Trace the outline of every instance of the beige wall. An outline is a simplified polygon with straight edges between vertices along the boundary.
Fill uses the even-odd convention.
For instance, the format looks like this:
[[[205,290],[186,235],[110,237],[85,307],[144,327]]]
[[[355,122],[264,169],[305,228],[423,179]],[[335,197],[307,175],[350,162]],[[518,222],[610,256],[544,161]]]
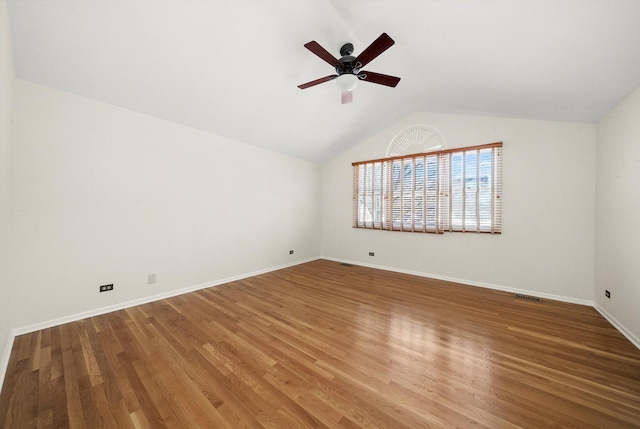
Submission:
[[[13,324],[11,319],[13,298],[11,292],[12,283],[11,264],[11,208],[12,178],[13,118],[15,75],[12,52],[6,0],[0,0],[0,389],[4,378],[4,374],[10,351],[10,346],[12,338],[11,331]]]
[[[320,252],[319,219],[319,166],[193,129],[18,79],[16,103],[16,146],[14,156],[15,318],[14,325],[20,328],[173,291],[210,283],[318,257]],[[98,293],[98,285],[114,283],[114,292]],[[157,274],[157,284],[147,285],[147,274]]]
[[[464,282],[482,286],[525,291],[542,296],[589,304],[593,302],[594,267],[595,179],[595,125],[487,117],[416,113],[324,164],[322,171],[322,255],[327,257]],[[494,235],[449,233],[441,235],[362,230],[351,228],[352,192],[352,162],[384,157],[389,143],[397,133],[405,128],[420,124],[435,127],[443,134],[450,148],[504,141],[503,214],[503,235]],[[375,252],[374,258],[367,255],[369,251]]]
[[[635,91],[601,120],[597,126],[597,162],[596,175],[597,179],[596,244],[596,264],[595,297],[597,308],[609,316],[627,335],[634,338],[636,345],[640,346],[640,272],[637,267],[640,257],[640,88]],[[612,293],[610,300],[605,297],[605,289]]]

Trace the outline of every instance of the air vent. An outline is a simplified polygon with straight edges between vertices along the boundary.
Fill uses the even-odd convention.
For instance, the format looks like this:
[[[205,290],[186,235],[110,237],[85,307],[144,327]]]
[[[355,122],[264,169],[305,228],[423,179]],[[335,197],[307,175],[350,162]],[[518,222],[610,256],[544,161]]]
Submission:
[[[515,298],[531,301],[538,302],[542,302],[542,299],[538,297],[531,296],[519,294],[514,294]]]
[[[340,265],[348,267],[352,267],[354,265],[347,263],[340,263]]]

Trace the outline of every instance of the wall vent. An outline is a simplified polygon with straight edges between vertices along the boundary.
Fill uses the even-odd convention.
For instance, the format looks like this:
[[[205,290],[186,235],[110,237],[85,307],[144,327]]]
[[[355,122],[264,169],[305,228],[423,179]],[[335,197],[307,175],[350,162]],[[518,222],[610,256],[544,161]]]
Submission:
[[[531,296],[519,294],[514,294],[515,298],[532,301],[537,302],[542,302],[542,299],[538,297]]]
[[[340,263],[340,265],[348,267],[353,267],[353,265],[348,263]]]

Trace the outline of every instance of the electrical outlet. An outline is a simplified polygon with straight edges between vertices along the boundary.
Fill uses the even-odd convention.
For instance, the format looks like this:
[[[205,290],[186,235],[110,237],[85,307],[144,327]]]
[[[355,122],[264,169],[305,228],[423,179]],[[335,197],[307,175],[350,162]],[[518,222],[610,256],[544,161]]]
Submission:
[[[113,290],[114,285],[112,284],[106,284],[108,285],[103,285],[99,286],[99,292],[104,292]]]
[[[294,250],[290,250],[289,252],[290,256],[292,254],[294,254]]]
[[[605,291],[605,296],[610,299],[611,298],[611,294],[610,291],[606,290]]]
[[[156,282],[156,274],[149,274],[148,277],[148,284],[155,284]]]
[[[374,252],[369,252],[369,256],[374,256]]]

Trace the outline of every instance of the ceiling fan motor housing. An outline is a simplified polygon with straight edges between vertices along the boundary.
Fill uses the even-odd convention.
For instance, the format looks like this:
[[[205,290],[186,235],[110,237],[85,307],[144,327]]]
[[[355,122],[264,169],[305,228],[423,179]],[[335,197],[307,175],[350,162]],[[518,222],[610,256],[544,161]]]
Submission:
[[[341,47],[340,51],[341,57],[339,60],[340,64],[335,66],[336,72],[339,76],[343,74],[359,74],[359,69],[363,66],[355,61],[356,57],[352,56],[354,48],[352,43],[346,43]]]

